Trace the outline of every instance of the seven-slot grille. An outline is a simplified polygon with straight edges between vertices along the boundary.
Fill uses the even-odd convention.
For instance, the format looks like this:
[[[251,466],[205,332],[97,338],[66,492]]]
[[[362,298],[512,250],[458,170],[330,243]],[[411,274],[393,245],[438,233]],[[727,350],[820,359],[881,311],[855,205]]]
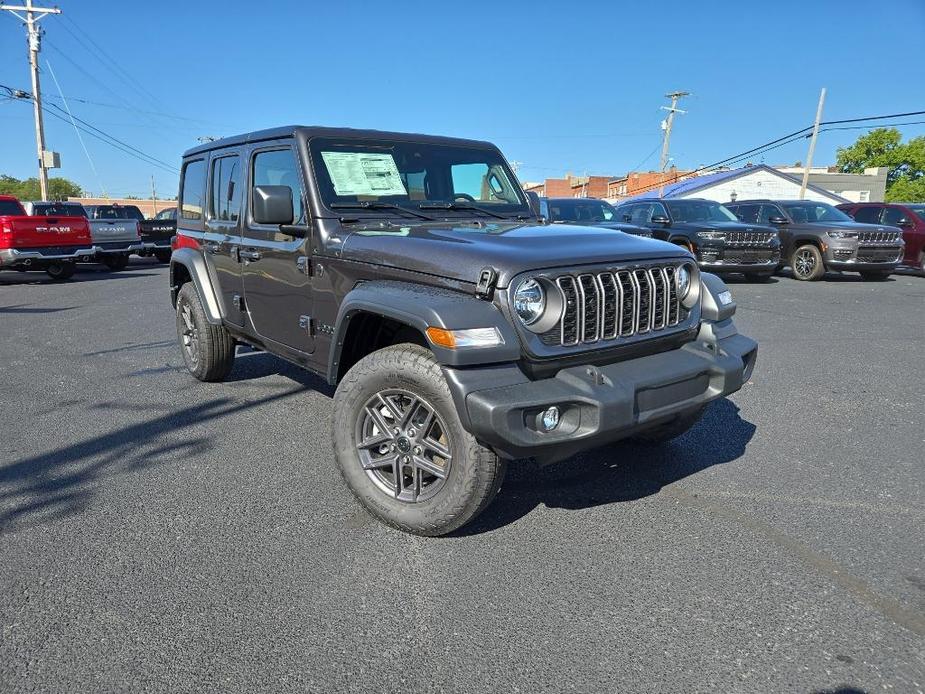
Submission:
[[[859,244],[885,243],[898,243],[900,236],[899,232],[887,231],[863,231],[859,233]]]
[[[762,245],[770,243],[772,239],[776,236],[776,232],[726,232],[725,239],[726,243],[732,245]]]
[[[544,343],[550,345],[572,346],[629,337],[641,334],[660,331],[678,324],[685,315],[677,295],[675,266],[657,266],[624,270],[559,276],[555,280],[564,301],[563,315],[558,327],[540,336]]]

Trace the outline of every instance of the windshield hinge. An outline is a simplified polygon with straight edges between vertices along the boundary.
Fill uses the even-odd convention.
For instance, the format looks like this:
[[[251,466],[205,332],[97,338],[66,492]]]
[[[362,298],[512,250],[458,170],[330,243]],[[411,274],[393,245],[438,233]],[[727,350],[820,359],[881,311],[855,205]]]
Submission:
[[[478,280],[475,291],[476,297],[486,300],[491,300],[498,273],[491,267],[485,267],[480,271]]]

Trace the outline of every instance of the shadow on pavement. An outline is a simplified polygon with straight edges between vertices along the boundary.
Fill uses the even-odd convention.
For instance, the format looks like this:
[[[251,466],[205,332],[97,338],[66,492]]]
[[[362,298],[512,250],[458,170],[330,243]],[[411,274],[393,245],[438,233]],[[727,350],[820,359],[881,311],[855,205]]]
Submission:
[[[300,387],[246,402],[236,402],[229,398],[220,398],[171,412],[162,416],[140,421],[78,443],[0,466],[0,535],[12,524],[34,524],[78,514],[86,508],[99,486],[111,478],[174,461],[180,456],[187,457],[199,455],[209,450],[211,443],[208,437],[187,437],[178,442],[165,442],[164,437],[217,419],[262,406],[304,392]]]
[[[66,287],[75,283],[103,280],[130,279],[156,276],[156,273],[144,272],[134,272],[124,271],[112,273],[107,270],[91,271],[84,271],[78,270],[71,279],[64,281],[56,281],[43,272],[27,272],[23,273],[13,272],[0,272],[0,286],[35,285],[41,285],[52,284]]]
[[[0,307],[0,314],[34,315],[39,314],[47,314],[73,310],[77,306],[59,307],[36,307],[30,308],[25,305],[13,305],[15,306]]]
[[[708,407],[701,421],[687,433],[671,442],[659,445],[647,445],[624,441],[596,450],[580,454],[568,460],[543,468],[530,461],[513,461],[509,463],[507,477],[498,496],[485,512],[472,523],[453,534],[457,536],[474,535],[498,529],[518,520],[539,506],[576,510],[616,503],[633,501],[656,494],[664,487],[713,466],[734,461],[742,456],[756,429],[753,424],[741,418],[738,407],[726,398]]]

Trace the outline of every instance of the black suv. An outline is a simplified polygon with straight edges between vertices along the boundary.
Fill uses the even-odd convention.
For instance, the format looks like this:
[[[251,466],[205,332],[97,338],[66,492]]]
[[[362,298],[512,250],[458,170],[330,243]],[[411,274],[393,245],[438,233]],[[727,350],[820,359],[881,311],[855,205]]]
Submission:
[[[336,388],[333,405],[333,447],[341,475],[361,503],[380,520],[408,532],[438,536],[461,526],[485,508],[501,486],[507,460],[533,456],[546,463],[629,436],[660,442],[677,436],[697,421],[707,403],[739,389],[753,371],[757,343],[738,333],[732,321],[736,306],[720,278],[699,271],[688,252],[678,246],[589,227],[561,233],[541,221],[499,150],[487,142],[373,131],[292,126],[227,138],[189,150],[184,154],[170,282],[179,342],[188,370],[201,381],[222,381],[232,368],[237,343],[249,344],[323,375]]]
[[[646,227],[625,222],[615,208],[604,200],[592,198],[551,198],[539,197],[541,215],[554,224],[563,224],[600,227],[610,229],[648,238],[652,238],[652,231]]]
[[[649,227],[655,237],[685,247],[695,255],[701,268],[721,273],[733,272],[745,274],[756,279],[768,279],[774,274],[780,260],[780,243],[777,231],[772,227],[741,223],[735,215],[718,202],[702,199],[646,199],[620,204],[617,209],[624,221]]]

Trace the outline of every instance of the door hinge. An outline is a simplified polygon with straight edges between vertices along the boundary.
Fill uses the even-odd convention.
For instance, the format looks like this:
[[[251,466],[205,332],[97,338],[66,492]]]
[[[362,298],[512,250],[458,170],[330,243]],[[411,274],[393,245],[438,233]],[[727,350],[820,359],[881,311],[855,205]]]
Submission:
[[[232,298],[232,303],[237,310],[242,311],[244,310],[244,305],[243,298],[238,294],[234,294]]]
[[[305,315],[300,315],[299,318],[299,328],[303,330],[308,330],[309,334],[313,334],[313,326],[312,317]]]
[[[475,291],[476,297],[487,300],[491,299],[493,291],[497,278],[497,273],[492,267],[485,267],[480,271],[478,280]]]
[[[305,256],[299,256],[297,259],[296,264],[299,271],[303,274],[311,276],[312,274],[312,266],[311,262],[309,258]]]

